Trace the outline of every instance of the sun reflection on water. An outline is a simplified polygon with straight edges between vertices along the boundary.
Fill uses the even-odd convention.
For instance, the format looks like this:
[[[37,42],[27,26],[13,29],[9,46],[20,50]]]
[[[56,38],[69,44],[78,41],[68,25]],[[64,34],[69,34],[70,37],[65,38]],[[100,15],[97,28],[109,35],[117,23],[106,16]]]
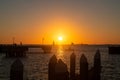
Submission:
[[[59,46],[57,51],[57,55],[56,55],[58,59],[60,59],[64,60],[64,54],[63,47],[61,46]]]

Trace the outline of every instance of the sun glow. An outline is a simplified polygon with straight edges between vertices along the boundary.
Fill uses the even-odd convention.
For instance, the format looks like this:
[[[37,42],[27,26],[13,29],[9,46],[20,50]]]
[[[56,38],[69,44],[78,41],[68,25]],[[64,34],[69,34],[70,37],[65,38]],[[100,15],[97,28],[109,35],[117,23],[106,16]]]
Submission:
[[[62,41],[63,39],[62,35],[61,37],[60,35],[58,38],[59,41]]]

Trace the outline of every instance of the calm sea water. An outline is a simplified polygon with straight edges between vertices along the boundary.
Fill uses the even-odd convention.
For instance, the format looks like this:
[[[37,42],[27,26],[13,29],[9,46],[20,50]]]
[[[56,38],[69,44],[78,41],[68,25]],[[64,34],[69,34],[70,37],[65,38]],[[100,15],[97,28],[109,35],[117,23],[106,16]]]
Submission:
[[[25,70],[24,68],[24,77],[25,79],[28,78],[28,80],[48,80],[48,64],[50,57],[54,54],[56,55],[58,59],[62,59],[67,65],[69,70],[70,60],[70,56],[73,51],[69,50],[66,50],[70,47],[68,46],[60,46],[56,48],[54,48],[52,49],[52,53],[50,54],[43,54],[43,53],[42,49],[37,48],[36,50],[36,48],[32,49],[29,49],[29,52],[27,52],[31,54],[27,54],[27,58],[21,58],[22,63],[23,61],[24,66]],[[87,57],[89,64],[89,69],[93,66],[93,62],[94,54],[95,54],[97,49],[99,49],[101,53],[102,69],[101,77],[102,79],[100,80],[120,80],[120,55],[109,55],[108,52],[108,48],[105,46],[75,46],[71,48],[74,48],[74,52],[76,55],[76,73],[79,73],[79,62],[81,54],[85,54],[86,58]],[[0,54],[0,80],[9,80],[10,72],[10,67],[13,62],[16,59],[7,58],[6,59],[4,54]]]

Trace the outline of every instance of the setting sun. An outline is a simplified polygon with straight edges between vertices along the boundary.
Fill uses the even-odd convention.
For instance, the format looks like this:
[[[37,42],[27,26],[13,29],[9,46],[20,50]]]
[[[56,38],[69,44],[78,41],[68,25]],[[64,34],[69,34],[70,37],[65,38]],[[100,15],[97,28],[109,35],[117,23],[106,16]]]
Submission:
[[[59,41],[62,41],[63,39],[62,35],[61,37],[60,35],[58,38]]]

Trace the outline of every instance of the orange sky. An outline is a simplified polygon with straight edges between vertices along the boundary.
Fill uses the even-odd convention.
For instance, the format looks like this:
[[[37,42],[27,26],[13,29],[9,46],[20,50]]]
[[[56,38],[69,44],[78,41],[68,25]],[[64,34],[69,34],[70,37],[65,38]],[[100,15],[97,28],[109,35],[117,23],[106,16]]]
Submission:
[[[0,1],[0,8],[1,6],[0,13],[0,39],[0,43],[11,43],[13,42],[12,38],[14,37],[15,38],[15,42],[18,43],[23,42],[23,44],[42,44],[42,40],[44,37],[44,44],[52,44],[53,41],[58,44],[58,43],[67,44],[71,44],[72,41],[76,44],[82,43],[89,44],[120,44],[120,35],[119,37],[120,31],[120,4],[119,6],[120,1],[110,1],[112,0],[104,1],[105,0],[97,1],[67,1],[69,0],[61,1],[34,1],[28,1],[30,0],[22,1],[24,0],[16,1],[11,1],[7,0],[9,1]],[[63,37],[63,41],[62,39],[61,43],[58,39],[59,35]]]

